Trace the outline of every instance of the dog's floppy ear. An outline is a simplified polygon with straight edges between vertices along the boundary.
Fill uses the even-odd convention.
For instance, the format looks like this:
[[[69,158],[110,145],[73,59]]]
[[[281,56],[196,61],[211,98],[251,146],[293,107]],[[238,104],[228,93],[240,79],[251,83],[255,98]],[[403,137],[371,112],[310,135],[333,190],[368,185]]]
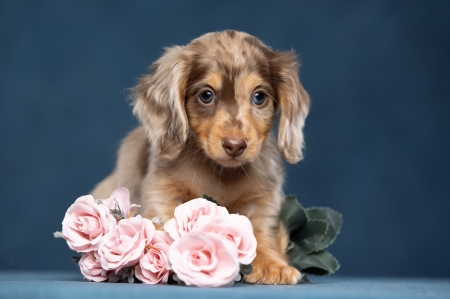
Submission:
[[[132,97],[133,99],[132,105],[134,106],[133,112],[139,119],[143,125],[150,141],[151,150],[158,154],[162,157],[173,160],[178,156],[185,144],[188,133],[188,122],[185,110],[185,95],[187,71],[187,59],[183,53],[183,47],[173,47],[167,49],[164,55],[153,64],[150,68],[153,73],[144,76],[134,88]]]
[[[310,101],[308,94],[300,83],[298,73],[299,63],[294,51],[288,52],[280,52],[275,54],[272,59],[272,65],[275,72],[276,86],[278,98],[277,103],[279,113],[278,132],[278,146],[281,153],[287,162],[293,164],[303,159],[304,136],[302,131],[304,126],[306,117],[309,111]]]

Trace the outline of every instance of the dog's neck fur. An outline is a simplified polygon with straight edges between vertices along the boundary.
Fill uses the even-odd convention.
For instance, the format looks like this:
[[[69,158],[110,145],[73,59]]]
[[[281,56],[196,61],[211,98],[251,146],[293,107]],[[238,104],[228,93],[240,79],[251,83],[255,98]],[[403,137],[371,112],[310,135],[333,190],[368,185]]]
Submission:
[[[186,198],[181,199],[184,201],[207,194],[217,200],[221,205],[228,206],[243,196],[251,197],[253,191],[272,187],[276,185],[281,187],[282,176],[276,176],[276,174],[282,173],[282,165],[273,135],[269,133],[263,143],[259,156],[253,161],[237,167],[225,167],[214,161],[206,155],[197,141],[195,135],[190,135],[183,150],[177,159],[172,161],[155,157],[153,160],[155,164],[151,166],[149,170],[152,176],[169,175],[173,180],[178,182],[178,188],[186,190]]]

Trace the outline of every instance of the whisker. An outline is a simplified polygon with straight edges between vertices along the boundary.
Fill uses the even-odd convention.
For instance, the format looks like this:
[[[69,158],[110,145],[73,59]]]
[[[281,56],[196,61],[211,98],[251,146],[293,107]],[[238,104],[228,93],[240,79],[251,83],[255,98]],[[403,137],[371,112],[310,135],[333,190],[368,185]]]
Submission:
[[[200,155],[198,155],[194,162],[194,164],[197,164],[202,157],[203,159],[203,156],[204,154],[200,152]],[[199,153],[194,153],[197,154]]]
[[[231,174],[232,174],[239,168],[235,167],[232,172]]]
[[[258,157],[258,158],[263,159],[264,159],[265,163],[265,164],[269,165],[270,163],[269,164],[269,160],[264,154],[260,154]]]
[[[243,166],[242,165],[240,166],[250,181],[251,182],[252,182],[250,178],[246,172]]]
[[[208,158],[203,152],[202,154],[203,158],[204,158],[201,164],[202,166],[208,159]]]
[[[261,164],[264,164],[262,160],[258,154],[257,158]],[[252,160],[252,162],[253,162],[253,161]]]
[[[194,148],[190,149],[186,152],[188,153],[192,153],[201,152],[202,150],[202,148]]]
[[[196,141],[198,140],[194,140],[185,144],[187,145],[185,146],[190,145],[198,142]]]

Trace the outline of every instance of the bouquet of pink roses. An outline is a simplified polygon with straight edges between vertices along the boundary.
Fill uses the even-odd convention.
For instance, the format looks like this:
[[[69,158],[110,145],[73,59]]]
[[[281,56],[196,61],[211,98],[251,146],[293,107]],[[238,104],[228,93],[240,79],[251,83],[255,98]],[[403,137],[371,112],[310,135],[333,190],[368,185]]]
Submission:
[[[174,212],[174,217],[164,224],[164,231],[156,230],[154,223],[163,224],[161,220],[155,217],[151,220],[135,215],[139,206],[131,203],[129,191],[125,188],[119,188],[112,193],[109,199],[96,200],[90,195],[79,197],[68,209],[62,223],[62,231],[54,233],[55,237],[64,238],[72,250],[82,253],[82,257],[73,257],[86,280],[98,282],[104,281],[113,282],[124,280],[131,282],[136,278],[146,284],[168,283],[170,277],[180,283],[205,287],[228,286],[241,279],[240,271],[249,274],[250,265],[256,255],[256,241],[251,223],[247,217],[236,214],[229,214],[227,209],[203,198],[194,199],[178,206]]]

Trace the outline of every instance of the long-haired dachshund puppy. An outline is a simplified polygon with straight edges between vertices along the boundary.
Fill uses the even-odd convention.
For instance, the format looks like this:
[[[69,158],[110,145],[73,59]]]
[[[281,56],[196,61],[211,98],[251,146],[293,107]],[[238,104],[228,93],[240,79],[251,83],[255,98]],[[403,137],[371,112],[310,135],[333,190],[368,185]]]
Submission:
[[[298,72],[299,63],[294,52],[275,52],[256,38],[246,33],[229,30],[205,34],[185,46],[177,46],[166,49],[165,54],[150,66],[150,74],[144,75],[133,90],[132,99],[133,111],[142,124],[124,139],[119,151],[116,169],[91,192],[95,198],[107,198],[115,188],[124,186],[130,190],[132,201],[141,204],[141,213],[144,217],[151,218],[156,216],[167,220],[173,217],[174,208],[184,202],[207,194],[231,212],[245,215],[251,220],[257,241],[257,256],[253,263],[254,272],[244,278],[248,283],[275,284],[296,284],[301,278],[300,272],[289,265],[285,253],[288,237],[279,219],[280,208],[284,199],[283,186],[283,173],[281,155],[289,164],[301,161],[304,139],[302,131],[309,108],[309,97],[299,81]],[[278,135],[276,139],[270,129],[277,113]]]

